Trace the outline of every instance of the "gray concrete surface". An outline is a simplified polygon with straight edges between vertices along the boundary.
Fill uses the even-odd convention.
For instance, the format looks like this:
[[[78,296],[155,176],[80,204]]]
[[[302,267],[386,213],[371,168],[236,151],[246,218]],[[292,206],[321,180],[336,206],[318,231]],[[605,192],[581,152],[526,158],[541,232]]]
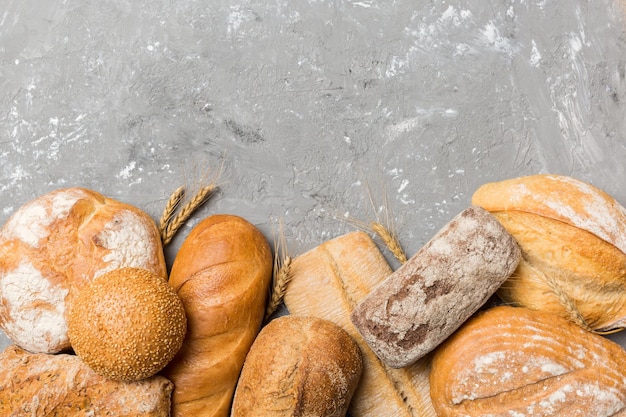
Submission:
[[[371,221],[387,207],[405,250],[412,255],[443,225],[469,204],[472,192],[484,182],[539,172],[567,174],[595,184],[626,204],[626,189],[623,184],[626,155],[626,55],[624,14],[615,0],[489,0],[480,2],[404,0],[390,1],[359,0],[349,1],[312,0],[132,1],[0,0],[0,223],[4,223],[20,205],[48,191],[66,186],[84,186],[141,207],[157,219],[169,194],[179,185],[196,183],[223,165],[220,192],[196,214],[167,250],[169,264],[187,231],[204,215],[221,212],[240,214],[254,223],[271,239],[280,218],[292,256],[355,228],[346,218]],[[0,334],[0,350],[9,342]]]

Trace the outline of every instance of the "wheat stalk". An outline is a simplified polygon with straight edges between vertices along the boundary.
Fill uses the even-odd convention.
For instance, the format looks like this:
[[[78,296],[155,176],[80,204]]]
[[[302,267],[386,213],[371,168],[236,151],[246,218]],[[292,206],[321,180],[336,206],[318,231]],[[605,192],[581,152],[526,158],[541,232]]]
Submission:
[[[594,330],[589,325],[574,302],[561,287],[552,275],[541,273],[541,279],[548,287],[550,291],[554,294],[561,305],[564,309],[569,319],[584,329],[594,333]]]
[[[185,195],[185,190],[184,186],[180,186],[172,193],[165,206],[161,217],[159,221],[159,232],[160,230],[162,241],[167,225],[170,221]]]
[[[217,187],[214,183],[201,188],[194,196],[191,200],[186,203],[174,217],[173,216],[162,231],[162,240],[164,245],[168,244],[179,229],[189,218],[198,207],[205,203]]]
[[[265,314],[265,320],[267,321],[271,315],[275,312],[283,301],[287,286],[293,275],[291,269],[292,258],[286,252],[286,243],[282,221],[279,221],[279,227],[278,238],[275,237],[275,249],[273,273],[269,299]]]

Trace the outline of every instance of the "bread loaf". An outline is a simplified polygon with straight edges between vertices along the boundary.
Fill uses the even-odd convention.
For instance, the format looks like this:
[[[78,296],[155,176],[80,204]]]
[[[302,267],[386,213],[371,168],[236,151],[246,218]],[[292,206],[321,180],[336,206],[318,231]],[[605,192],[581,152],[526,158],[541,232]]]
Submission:
[[[431,361],[427,357],[406,368],[393,369],[383,364],[372,351],[351,322],[350,315],[355,305],[359,302],[377,285],[392,273],[391,268],[376,245],[365,232],[355,231],[332,239],[294,258],[291,267],[291,278],[284,297],[285,303],[291,315],[318,317],[333,322],[350,334],[360,348],[364,364],[362,376],[349,407],[350,417],[436,417],[430,401],[428,380]]]
[[[170,415],[170,398],[173,387],[172,383],[162,376],[156,376],[139,381],[127,382],[112,381],[97,374],[76,356],[67,354],[32,354],[14,345],[10,345],[0,355],[0,415],[7,417],[44,416],[85,417],[90,416],[141,417],[166,417]]]
[[[497,293],[507,303],[556,313],[591,329],[603,331],[626,327],[626,210],[612,197],[595,187],[570,177],[554,175],[533,175],[483,185],[473,194],[472,203],[480,206],[491,212],[516,239],[522,250],[522,261],[513,276]]]
[[[9,219],[0,231],[0,327],[13,342],[32,352],[58,352],[70,347],[65,313],[75,294],[93,278],[111,270],[127,266],[145,269],[165,278],[166,268],[160,236],[155,223],[147,214],[135,207],[107,198],[96,192],[81,188],[69,188],[50,192],[20,207]]]
[[[233,402],[231,417],[344,417],[362,372],[362,360],[358,346],[344,330],[330,321],[308,317],[288,316],[279,317],[269,322],[260,332],[247,355],[237,386]]]
[[[258,229],[241,217],[229,215],[213,215],[203,220],[190,232],[177,253],[170,275],[170,283],[182,300],[187,318],[187,334],[179,352],[162,373],[175,384],[172,412],[174,416],[228,416],[237,380],[247,353],[260,329],[264,315],[265,305],[272,274],[273,259],[269,243]]]
[[[431,398],[440,417],[497,417],[524,416],[543,417],[554,416],[585,417],[626,416],[626,351],[614,342],[587,331],[557,315],[518,307],[500,306],[485,311],[470,320],[436,350],[433,358],[431,378]]]
[[[460,213],[439,231],[430,241],[403,265],[380,284],[357,305],[351,315],[352,321],[368,344],[381,360],[392,367],[399,368],[409,365],[422,357],[442,342],[486,302],[517,267],[520,257],[520,250],[513,238],[492,215],[480,207],[470,207]]]

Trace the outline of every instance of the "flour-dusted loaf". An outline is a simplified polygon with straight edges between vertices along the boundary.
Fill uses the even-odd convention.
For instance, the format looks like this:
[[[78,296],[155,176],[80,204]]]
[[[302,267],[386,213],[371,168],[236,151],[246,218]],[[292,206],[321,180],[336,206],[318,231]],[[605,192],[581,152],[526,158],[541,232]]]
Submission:
[[[10,345],[0,355],[0,415],[7,417],[27,417],[52,416],[75,417],[101,416],[120,417],[166,417],[170,415],[170,398],[173,387],[172,383],[162,376],[156,376],[139,381],[127,382],[112,381],[97,374],[76,356],[68,354],[36,354],[30,353],[14,345]]]
[[[23,348],[32,352],[58,352],[70,347],[65,313],[76,292],[92,279],[108,271],[126,266],[146,269],[166,279],[166,268],[160,236],[155,223],[146,213],[135,207],[106,197],[94,191],[82,188],[68,188],[50,192],[20,207],[9,219],[0,231],[0,326],[11,340]]]
[[[172,415],[177,416],[228,417],[236,384],[247,353],[259,331],[264,317],[265,306],[272,275],[273,259],[270,245],[261,232],[245,219],[232,215],[211,215],[196,225],[185,239],[175,258],[170,275],[170,283],[182,300],[187,319],[187,334],[180,350],[170,364],[164,369],[163,374],[174,383]]]
[[[348,333],[332,322],[318,318],[287,315],[276,318],[269,323],[260,331],[247,356],[237,386],[233,402],[231,417],[344,417],[362,373],[362,362],[360,350]]]
[[[626,351],[619,345],[603,337],[587,331],[565,319],[552,313],[536,311],[521,307],[499,306],[477,314],[437,349],[433,357],[431,379],[431,396],[439,417],[560,417],[613,417],[626,415]]]
[[[505,302],[534,309],[554,312],[589,328],[602,331],[626,327],[626,209],[613,198],[598,188],[574,178],[558,175],[532,175],[482,185],[472,196],[472,203],[480,206],[491,212],[517,240],[522,250],[522,261],[511,279],[497,292]]]
[[[353,322],[368,344],[381,360],[392,367],[399,368],[415,362],[437,346],[485,303],[514,271],[520,260],[520,250],[514,239],[491,214],[479,207],[469,207],[457,215],[446,225],[423,247],[356,306],[351,316]]]
[[[390,275],[393,271],[372,239],[364,232],[356,231],[329,240],[293,259],[290,272],[291,280],[288,285],[284,300],[291,315],[318,317],[331,321],[344,329],[355,341],[361,350],[363,361],[363,373],[349,407],[350,417],[436,417],[430,401],[428,380],[431,361],[427,357],[406,368],[393,369],[382,363],[372,351],[351,322],[350,315],[355,305],[364,298],[377,285]]]

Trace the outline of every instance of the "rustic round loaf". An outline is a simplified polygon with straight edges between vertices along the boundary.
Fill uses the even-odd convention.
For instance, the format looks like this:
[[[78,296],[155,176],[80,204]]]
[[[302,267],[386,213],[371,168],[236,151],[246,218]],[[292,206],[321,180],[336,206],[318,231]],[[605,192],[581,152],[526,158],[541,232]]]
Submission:
[[[332,322],[318,318],[287,315],[274,319],[261,330],[247,355],[235,393],[231,416],[236,417],[249,417],[253,416],[274,417],[300,416],[305,417],[344,417],[361,376],[363,365],[360,348],[347,332]]]
[[[155,223],[146,213],[135,207],[106,197],[94,191],[82,188],[67,188],[51,192],[21,206],[0,230],[0,327],[13,342],[26,350],[37,353],[55,353],[70,347],[65,313],[75,294],[94,278],[108,271],[124,267],[143,268],[165,278],[167,274],[160,236]]]

